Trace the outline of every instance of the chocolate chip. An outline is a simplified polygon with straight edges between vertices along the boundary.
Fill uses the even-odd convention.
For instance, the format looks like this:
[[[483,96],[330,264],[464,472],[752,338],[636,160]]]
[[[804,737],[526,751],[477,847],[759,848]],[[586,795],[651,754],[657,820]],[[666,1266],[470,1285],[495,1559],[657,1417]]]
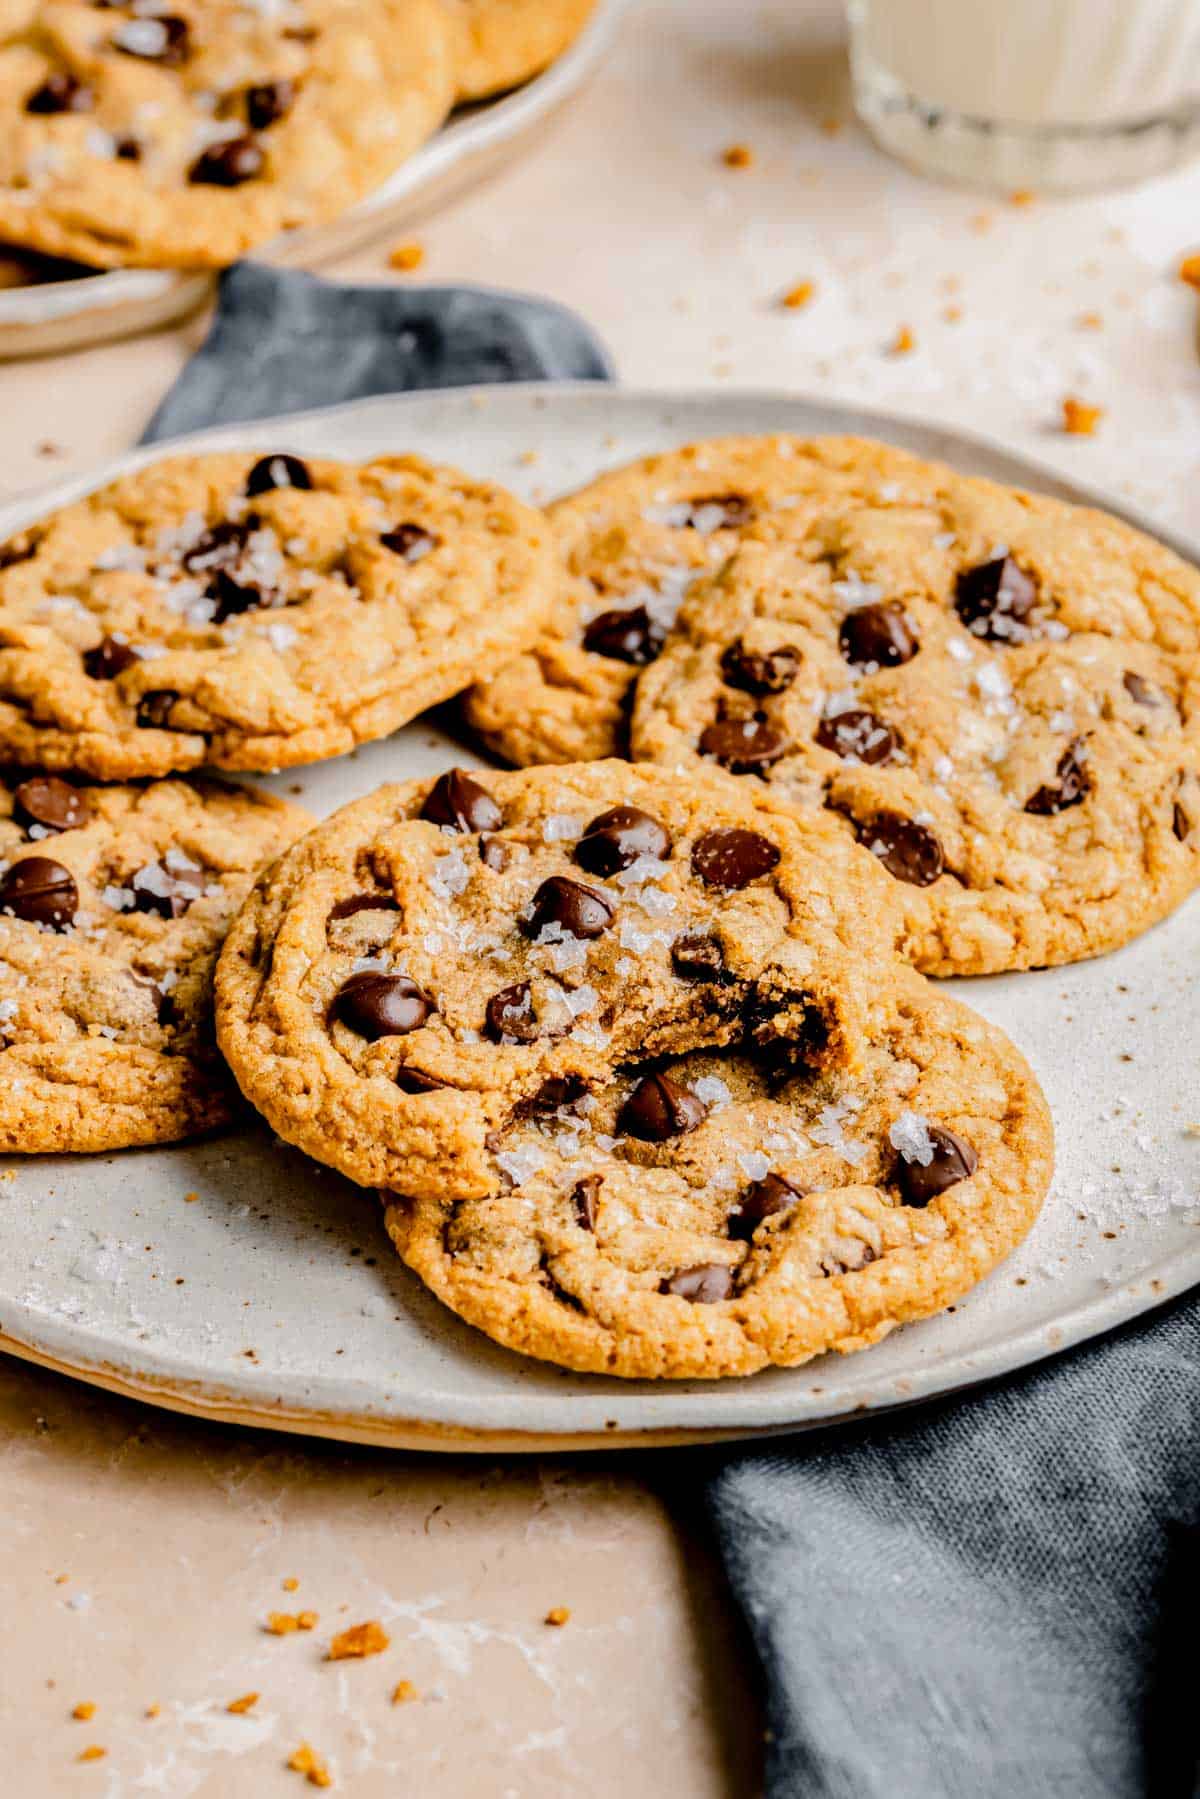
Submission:
[[[595,939],[611,927],[615,914],[615,907],[607,898],[595,889],[564,876],[552,876],[542,883],[534,894],[530,916],[521,924],[525,934],[535,939],[546,925],[556,925],[573,937],[584,939]]]
[[[1083,741],[1076,738],[1059,757],[1054,780],[1038,788],[1027,801],[1024,808],[1026,813],[1038,816],[1052,816],[1081,802],[1090,789],[1091,781],[1082,759]]]
[[[85,674],[93,680],[111,680],[141,660],[129,645],[110,636],[105,636],[99,644],[84,653],[82,660]]]
[[[944,871],[944,857],[941,845],[935,833],[926,826],[893,812],[881,812],[867,825],[858,827],[860,840],[875,854],[894,877],[909,884],[923,887],[934,883]]]
[[[423,1026],[435,1009],[432,1001],[409,977],[375,972],[364,972],[350,977],[336,995],[333,1004],[334,1016],[355,1033],[372,1041],[388,1036],[407,1034]]]
[[[1162,695],[1154,685],[1132,668],[1127,668],[1121,678],[1126,692],[1137,706],[1162,706]]]
[[[38,539],[31,536],[19,536],[0,544],[0,571],[32,559],[38,546]]]
[[[695,1130],[707,1117],[707,1108],[694,1093],[678,1084],[665,1074],[653,1073],[641,1079],[624,1102],[617,1119],[617,1131],[645,1141],[657,1142]]]
[[[629,608],[605,611],[591,620],[583,634],[583,646],[590,652],[637,666],[643,666],[653,661],[660,653],[665,635],[660,625],[652,619],[646,607],[640,605]]]
[[[294,105],[297,95],[296,83],[287,79],[280,79],[272,82],[254,85],[247,89],[245,98],[247,120],[252,130],[257,131],[265,130],[286,117]]]
[[[188,179],[191,184],[234,188],[257,178],[263,173],[266,163],[265,152],[256,138],[248,133],[236,138],[211,145],[193,162],[188,171]]]
[[[684,979],[708,982],[723,982],[728,978],[721,944],[716,938],[700,931],[682,933],[673,943],[671,959],[674,972]]]
[[[28,98],[25,107],[26,112],[32,114],[83,113],[93,111],[95,98],[93,89],[67,71],[53,72]]]
[[[142,695],[137,706],[136,722],[139,728],[169,729],[171,712],[181,696],[175,690],[150,690]]]
[[[609,877],[629,867],[641,857],[664,860],[670,854],[671,842],[669,834],[654,817],[634,806],[617,806],[600,814],[591,820],[575,847],[574,859],[583,869],[602,877]]]
[[[209,584],[208,594],[216,602],[211,622],[221,624],[231,617],[255,610],[271,608],[280,602],[278,592],[257,582],[238,577],[225,569],[219,569]]]
[[[433,1091],[444,1090],[447,1084],[414,1068],[402,1065],[396,1071],[395,1084],[402,1091],[409,1094],[421,1094]]]
[[[579,1075],[551,1076],[543,1083],[534,1100],[534,1109],[540,1111],[551,1111],[572,1105],[587,1093],[587,1083]]]
[[[301,459],[290,454],[278,453],[261,459],[251,469],[247,478],[245,492],[248,497],[255,497],[273,490],[284,489],[311,490],[313,483],[308,467]]]
[[[975,636],[996,641],[1020,641],[1026,634],[1025,623],[1033,609],[1037,595],[1033,581],[1010,556],[1004,555],[960,573],[956,585],[955,608],[961,620]]]
[[[388,549],[407,562],[416,563],[439,546],[440,539],[422,526],[411,522],[406,522],[381,535],[380,542]]]
[[[694,1304],[712,1304],[727,1299],[733,1291],[733,1272],[725,1264],[702,1264],[693,1267],[679,1270],[662,1280],[659,1287],[659,1293],[680,1297]]]
[[[189,26],[182,17],[171,15],[156,15],[152,17],[132,19],[118,30],[111,40],[113,48],[124,54],[143,60],[158,62],[170,67],[180,66],[186,59],[190,50]]]
[[[571,1193],[571,1203],[576,1221],[583,1229],[594,1233],[598,1199],[602,1184],[602,1177],[598,1175],[589,1175],[577,1182]]]
[[[378,892],[362,892],[343,899],[335,904],[328,915],[328,922],[344,919],[358,914],[364,911],[377,911],[398,912],[399,908],[396,901],[391,896]]]
[[[58,862],[42,856],[31,856],[15,862],[0,879],[0,913],[8,914],[22,921],[46,925],[61,931],[71,924],[79,906],[79,892],[74,878],[70,871]]]
[[[821,719],[815,735],[817,744],[844,759],[853,759],[871,766],[885,765],[895,759],[899,749],[899,741],[894,731],[871,711],[863,709],[848,709],[835,715]]]
[[[480,839],[479,850],[481,862],[488,868],[496,872],[502,872],[509,866],[512,859],[510,848],[501,838],[484,835]]]
[[[503,824],[503,815],[487,789],[461,768],[453,768],[440,776],[428,794],[420,813],[422,819],[461,833],[472,831],[486,832],[498,829]]]
[[[680,527],[697,529],[707,534],[717,530],[744,528],[752,519],[753,511],[750,501],[744,494],[728,493],[722,495],[702,496],[680,503],[671,522]]]
[[[487,1001],[485,1020],[485,1034],[491,1041],[501,1044],[526,1044],[534,1042],[540,1034],[540,1027],[533,1010],[531,986],[523,981],[501,990]]]
[[[33,776],[14,789],[14,817],[26,828],[39,825],[43,830],[57,833],[77,828],[87,820],[89,810],[83,795],[67,781],[53,775]]]
[[[693,871],[708,885],[727,890],[740,890],[771,872],[780,862],[780,852],[776,845],[756,832],[740,827],[720,827],[703,834],[694,844],[691,858]]]
[[[800,652],[788,645],[766,652],[750,652],[740,641],[728,646],[721,658],[722,675],[728,685],[755,695],[783,692],[794,682],[801,662]]]
[[[1176,800],[1173,807],[1172,829],[1174,834],[1181,843],[1186,841],[1190,833],[1191,825],[1189,818],[1180,801]]]
[[[857,668],[882,668],[903,665],[917,654],[920,644],[901,601],[885,601],[862,606],[846,615],[839,630],[839,647],[846,661]]]
[[[750,1241],[758,1226],[766,1219],[792,1209],[805,1195],[777,1173],[769,1173],[749,1188],[736,1208],[728,1216],[727,1227],[729,1236],[737,1240]]]
[[[258,515],[252,514],[242,521],[221,521],[209,529],[181,555],[181,564],[190,573],[212,573],[221,569],[234,569],[245,555],[250,536],[262,526]]]
[[[788,738],[764,720],[721,719],[707,726],[699,739],[700,752],[715,759],[732,772],[739,774],[763,773],[786,755],[790,747]]]
[[[933,1157],[927,1165],[900,1157],[892,1177],[905,1205],[922,1208],[942,1192],[973,1175],[978,1166],[978,1154],[970,1143],[949,1129],[932,1124],[927,1127],[933,1146]]]
[[[123,136],[116,139],[114,145],[114,153],[117,159],[126,161],[139,162],[142,156],[142,147],[139,141],[131,136]]]
[[[133,875],[131,883],[137,911],[171,919],[181,917],[205,891],[206,879],[204,870],[174,856],[170,862],[149,864]]]

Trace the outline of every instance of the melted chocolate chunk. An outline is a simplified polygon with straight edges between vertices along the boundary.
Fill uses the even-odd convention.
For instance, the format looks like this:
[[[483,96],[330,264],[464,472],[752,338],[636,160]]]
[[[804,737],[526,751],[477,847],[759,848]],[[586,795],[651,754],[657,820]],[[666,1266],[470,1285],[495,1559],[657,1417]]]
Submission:
[[[729,1236],[737,1240],[750,1241],[757,1228],[765,1219],[791,1210],[805,1195],[777,1173],[769,1173],[749,1188],[736,1208],[728,1215],[727,1228]]]
[[[525,982],[520,982],[499,991],[487,1001],[485,1019],[485,1035],[492,1041],[499,1044],[528,1044],[536,1041],[540,1034],[540,1026],[533,1010],[531,986]]]
[[[859,839],[879,858],[894,878],[922,888],[933,883],[944,873],[944,854],[939,840],[930,828],[895,813],[881,812],[867,825],[859,826]]]
[[[696,497],[680,503],[677,509],[679,516],[672,519],[672,523],[681,528],[693,528],[707,534],[717,530],[740,529],[748,525],[753,517],[753,510],[750,500],[744,495],[736,493]]]
[[[678,1084],[665,1074],[653,1073],[641,1079],[624,1102],[617,1119],[617,1131],[645,1141],[658,1142],[696,1130],[707,1115],[707,1107],[694,1093]]]
[[[615,908],[607,898],[595,889],[564,876],[552,876],[540,885],[533,897],[531,915],[521,924],[525,935],[535,939],[546,925],[558,925],[571,936],[581,939],[595,939],[609,929],[615,916]]]
[[[682,933],[673,943],[671,958],[674,971],[680,978],[705,982],[724,982],[730,978],[725,967],[723,948],[718,939],[700,931]]]
[[[117,159],[126,161],[139,162],[142,157],[142,147],[139,141],[132,136],[123,136],[115,139],[114,152]]]
[[[594,617],[583,632],[583,646],[590,652],[637,666],[643,666],[653,661],[660,653],[665,635],[660,625],[652,619],[646,607],[640,605],[625,609],[608,610]]]
[[[440,539],[425,528],[412,522],[406,522],[381,535],[380,542],[387,548],[406,562],[415,563],[438,547]]]
[[[207,530],[181,557],[181,566],[191,574],[212,573],[219,570],[236,568],[246,552],[250,536],[260,528],[261,520],[252,513],[242,522],[222,521]]]
[[[328,915],[328,922],[340,920],[356,915],[364,911],[382,911],[394,913],[400,911],[397,902],[390,896],[380,892],[361,892],[335,903]]]
[[[1186,841],[1190,833],[1191,827],[1189,818],[1180,801],[1176,800],[1173,807],[1172,827],[1174,836],[1182,843]]]
[[[1155,686],[1134,670],[1126,670],[1123,675],[1123,685],[1128,695],[1135,703],[1150,708],[1159,708],[1163,702],[1163,696]]]
[[[238,576],[225,569],[219,569],[209,584],[208,594],[216,602],[212,622],[219,625],[231,617],[255,610],[272,608],[279,603],[280,597],[277,590]]]
[[[111,680],[141,660],[129,645],[110,636],[105,636],[99,644],[84,653],[82,659],[85,675],[94,680]]]
[[[919,652],[920,644],[901,601],[886,601],[864,605],[849,613],[843,621],[839,631],[839,646],[845,661],[858,668],[882,668],[899,666],[908,662]]]
[[[84,796],[67,781],[52,775],[30,777],[14,789],[14,818],[27,830],[35,826],[49,832],[58,833],[77,828],[86,822],[89,812]]]
[[[258,178],[266,167],[266,157],[262,146],[252,134],[245,134],[236,138],[211,145],[199,155],[189,168],[188,181],[193,184],[233,188]]]
[[[750,652],[741,641],[728,646],[721,658],[721,668],[724,681],[732,687],[758,696],[782,692],[794,682],[802,660],[799,651],[789,646],[783,646],[767,652]]]
[[[297,95],[296,83],[287,79],[280,79],[272,82],[255,85],[247,89],[245,99],[247,121],[253,131],[265,130],[286,117],[294,105]]]
[[[739,774],[762,774],[787,754],[790,747],[788,738],[765,720],[721,719],[707,726],[699,739],[700,752],[715,759],[732,772]]]
[[[32,114],[86,113],[94,109],[95,97],[93,89],[68,72],[59,71],[50,74],[38,89],[30,94],[25,105],[26,112]]]
[[[853,759],[871,766],[884,766],[895,759],[899,749],[899,741],[894,731],[873,712],[863,709],[849,709],[832,716],[821,719],[814,740],[823,748],[844,759]]]
[[[693,1267],[679,1270],[661,1281],[659,1288],[661,1294],[680,1297],[694,1304],[713,1304],[729,1298],[733,1291],[734,1282],[732,1270],[723,1264],[702,1264]]]
[[[141,60],[157,62],[169,67],[180,67],[190,53],[190,36],[188,24],[183,18],[172,15],[156,15],[152,17],[132,19],[120,27],[111,40],[112,47],[122,53]]]
[[[154,914],[166,919],[174,919],[183,915],[204,892],[206,884],[205,870],[173,857],[170,863],[150,863],[135,873],[129,883],[135,896],[135,909],[141,913]]]
[[[780,862],[780,852],[776,845],[756,832],[740,827],[721,827],[704,833],[694,844],[691,858],[693,871],[708,885],[725,890],[739,890],[770,873]]]
[[[1026,622],[1034,607],[1037,595],[1033,581],[1010,556],[1004,555],[960,573],[956,585],[955,608],[960,618],[972,634],[984,639],[1003,642],[1021,641],[1027,634]]]
[[[422,1027],[435,1010],[433,1001],[407,976],[362,972],[346,981],[335,997],[332,1008],[335,1017],[355,1033],[371,1041],[394,1035],[404,1035]]]
[[[602,1184],[602,1177],[598,1175],[589,1175],[577,1182],[571,1193],[571,1203],[576,1221],[582,1229],[594,1233],[599,1195]]]
[[[396,1071],[395,1084],[403,1092],[414,1095],[445,1089],[446,1083],[411,1067],[401,1065]]]
[[[137,708],[136,721],[139,728],[170,729],[170,714],[181,696],[175,690],[150,690],[141,696]]]
[[[0,912],[22,921],[49,926],[58,931],[67,929],[75,917],[79,903],[79,893],[74,877],[68,869],[58,862],[44,856],[30,856],[13,863],[0,879]]]
[[[501,838],[484,835],[480,839],[479,849],[480,859],[484,866],[496,872],[502,872],[509,866],[512,859],[510,848]]]
[[[0,570],[4,570],[31,559],[35,555],[39,540],[31,536],[17,536],[0,545]]]
[[[534,1098],[534,1109],[538,1111],[551,1111],[574,1105],[587,1091],[586,1082],[578,1075],[548,1077]]]
[[[612,808],[592,819],[575,847],[574,859],[585,870],[601,877],[611,877],[643,857],[662,861],[670,854],[671,840],[666,830],[655,818],[636,807],[623,805]]]
[[[899,1158],[892,1177],[905,1205],[921,1208],[947,1189],[972,1176],[978,1167],[978,1154],[970,1143],[947,1128],[930,1124],[927,1131],[935,1149],[932,1158],[927,1165]]]
[[[254,497],[278,489],[312,490],[313,483],[308,467],[301,459],[290,454],[278,453],[260,459],[249,472],[245,490],[247,497]]]
[[[1081,802],[1090,790],[1090,778],[1082,759],[1083,740],[1076,739],[1067,748],[1059,759],[1054,780],[1038,788],[1026,802],[1024,811],[1037,816],[1053,816]]]
[[[421,819],[458,832],[490,832],[499,829],[503,822],[501,810],[485,787],[464,770],[453,768],[440,776],[428,794],[420,813]]]

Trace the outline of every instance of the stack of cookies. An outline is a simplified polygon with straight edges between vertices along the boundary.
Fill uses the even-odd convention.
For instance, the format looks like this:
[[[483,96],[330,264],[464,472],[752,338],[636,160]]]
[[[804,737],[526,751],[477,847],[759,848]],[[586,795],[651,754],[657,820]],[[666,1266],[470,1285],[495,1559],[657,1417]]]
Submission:
[[[607,475],[542,516],[496,488],[401,455],[354,467],[284,455],[177,458],[146,468],[31,528],[0,550],[0,755],[13,765],[0,806],[0,1144],[11,1150],[111,1148],[209,1129],[231,1113],[230,1078],[280,1137],[384,1198],[389,1233],[404,1260],[444,1303],[501,1344],[573,1369],[636,1377],[718,1377],[863,1347],[962,1296],[1024,1237],[1049,1189],[1052,1125],[1037,1080],[1014,1044],[927,977],[1043,967],[1112,949],[1166,914],[1200,879],[1200,576],[1117,520],[954,474],[879,444],[776,438],[702,443]],[[200,766],[261,772],[342,753],[464,689],[467,720],[516,771],[461,769],[378,789],[309,830],[295,808],[179,774]]]
[[[583,24],[592,0],[268,0],[5,0],[0,9],[0,243],[94,267],[216,268],[224,266],[281,231],[331,220],[379,185],[440,126],[455,103],[476,100],[526,80],[560,53]]]

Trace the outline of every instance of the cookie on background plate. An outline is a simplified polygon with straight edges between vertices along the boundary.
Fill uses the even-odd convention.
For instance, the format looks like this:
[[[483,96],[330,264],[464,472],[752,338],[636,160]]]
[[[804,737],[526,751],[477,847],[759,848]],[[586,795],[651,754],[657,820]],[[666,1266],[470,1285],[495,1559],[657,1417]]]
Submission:
[[[233,1115],[237,1097],[212,1039],[212,974],[218,948],[257,871],[313,823],[304,810],[260,793],[208,782],[165,781],[144,786],[92,787],[49,775],[8,774],[0,782],[0,1150],[17,1153],[99,1151],[177,1140],[222,1125]]]
[[[1053,1140],[1049,1111],[1029,1066],[1002,1033],[909,969],[895,975],[896,1008],[855,1069],[780,1071],[739,1049],[622,1068],[604,1089],[539,1116],[516,1119],[502,1134],[497,1187],[485,1197],[464,1197],[453,1188],[420,1199],[388,1196],[387,1227],[402,1258],[447,1306],[502,1345],[572,1369],[633,1378],[716,1378],[868,1347],[902,1323],[937,1313],[967,1292],[1021,1241],[1036,1217],[1052,1176]]]
[[[539,73],[569,47],[583,27],[597,0],[446,0],[458,31],[457,66],[457,97],[462,102],[477,101],[515,87]]]
[[[361,466],[281,454],[226,453],[168,458],[140,469],[27,527],[0,549],[0,760],[115,779],[160,775],[201,765],[260,772],[327,758],[389,733],[421,711],[459,692],[478,669],[531,637],[547,614],[559,577],[545,518],[496,487],[409,456],[383,457]]]
[[[692,583],[720,567],[746,537],[768,542],[801,534],[809,518],[837,499],[852,505],[872,472],[839,453],[839,441],[753,436],[704,441],[620,467],[550,507],[549,516],[570,576],[548,624],[525,652],[472,689],[464,704],[469,724],[497,755],[516,765],[593,759],[627,753],[628,710],[639,671],[656,658]]]
[[[0,7],[0,238],[14,244],[98,266],[222,267],[280,231],[333,218],[379,183],[438,127],[453,101],[456,33],[439,0],[190,0],[159,7],[80,0],[4,0]]]
[[[792,806],[823,809],[877,855],[903,897],[908,917],[906,952],[927,974],[978,974],[1064,963],[1115,949],[1167,914],[1200,882],[1200,574],[1163,547],[1111,517],[976,480],[888,451],[888,485],[852,508],[831,507],[782,549],[747,543],[720,574],[691,593],[661,656],[640,678],[632,723],[632,753],[677,769],[723,769]],[[863,446],[866,466],[880,467],[878,447]]]
[[[857,1061],[870,1015],[887,1006],[896,928],[891,881],[839,826],[817,815],[802,821],[757,805],[726,779],[685,779],[616,762],[511,773],[449,771],[439,778],[386,787],[330,817],[263,877],[229,935],[216,978],[218,1041],[245,1095],[282,1137],[360,1183],[432,1196],[486,1194],[497,1186],[497,1137],[514,1119],[608,1084],[614,1062],[748,1040],[816,1067]]]

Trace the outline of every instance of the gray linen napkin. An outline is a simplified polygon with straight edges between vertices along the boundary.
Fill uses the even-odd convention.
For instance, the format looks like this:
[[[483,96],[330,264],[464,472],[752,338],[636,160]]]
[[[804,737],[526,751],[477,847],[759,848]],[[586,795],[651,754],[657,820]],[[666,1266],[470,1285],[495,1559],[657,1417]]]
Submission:
[[[951,1402],[765,1448],[712,1457],[705,1496],[729,1574],[760,1653],[768,1691],[770,1799],[1194,1799],[1200,1712],[1200,1309],[1193,1300],[1050,1365]],[[612,365],[587,326],[543,300],[470,288],[337,287],[304,275],[243,263],[224,276],[212,332],[156,413],[145,440],[387,392],[504,380],[612,378]],[[674,1458],[662,1468],[669,1485],[687,1465]]]

